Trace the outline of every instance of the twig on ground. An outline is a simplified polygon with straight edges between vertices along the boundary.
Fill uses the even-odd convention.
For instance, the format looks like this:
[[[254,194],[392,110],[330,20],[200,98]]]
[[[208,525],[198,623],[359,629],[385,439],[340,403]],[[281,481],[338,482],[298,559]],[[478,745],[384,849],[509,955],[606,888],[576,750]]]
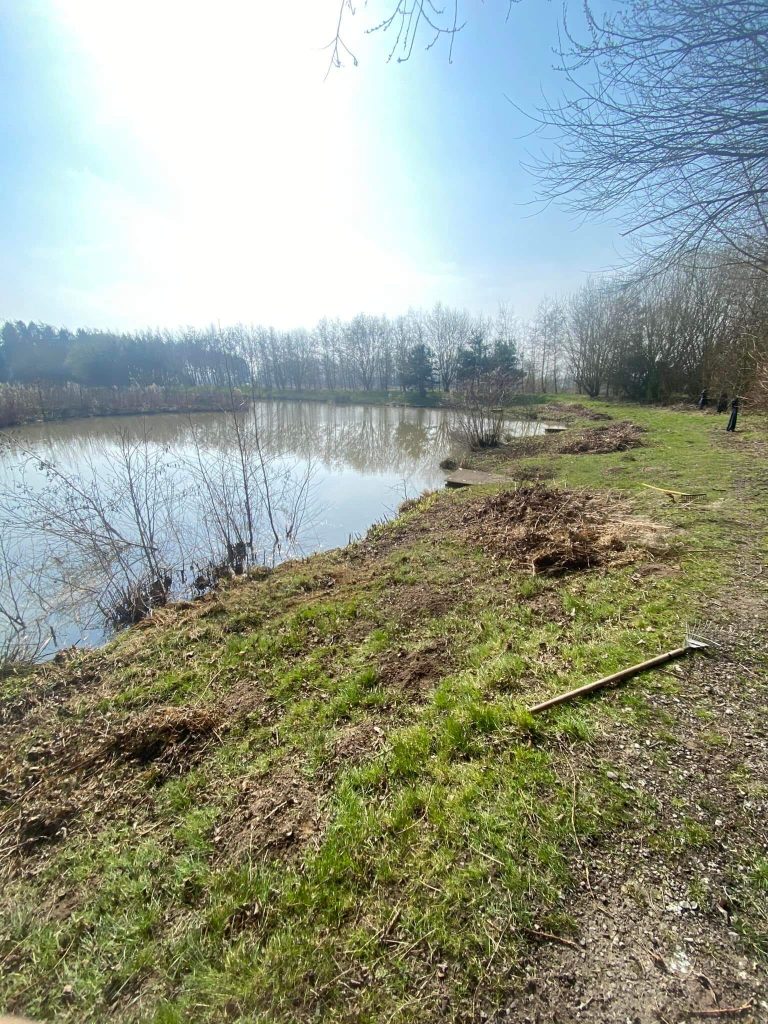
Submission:
[[[737,1016],[748,1011],[752,1006],[752,1000],[738,1007],[726,1007],[711,1009],[703,1009],[686,1011],[686,1015],[691,1017],[700,1016],[711,1018],[730,1016]]]
[[[524,928],[520,929],[529,936],[540,938],[570,947],[578,952],[583,952],[578,944],[566,938],[547,932],[536,929]]]

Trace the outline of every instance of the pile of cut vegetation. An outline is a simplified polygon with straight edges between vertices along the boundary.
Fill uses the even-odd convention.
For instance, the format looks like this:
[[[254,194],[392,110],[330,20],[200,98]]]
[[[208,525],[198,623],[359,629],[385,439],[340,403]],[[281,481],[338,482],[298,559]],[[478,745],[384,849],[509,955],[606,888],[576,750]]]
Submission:
[[[567,436],[558,442],[556,449],[560,454],[605,454],[629,450],[643,445],[642,435],[646,432],[643,428],[629,421],[624,421],[600,427],[587,428],[574,435]]]
[[[622,509],[614,496],[582,490],[556,489],[541,485],[529,485],[474,500],[461,506],[461,533],[488,553],[504,558],[534,573],[575,571],[608,565],[626,564],[634,561],[642,543],[642,523],[620,518]]]
[[[558,434],[524,436],[515,438],[503,448],[504,454],[519,458],[556,454],[607,454],[624,451],[643,446],[643,436],[646,432],[644,428],[628,421],[621,421],[599,426],[567,431]]]
[[[170,707],[154,708],[136,715],[123,727],[114,732],[94,754],[93,760],[96,764],[103,755],[111,755],[124,760],[133,760],[143,764],[165,761],[170,764],[183,758],[189,764],[190,752],[204,743],[223,724],[210,709],[201,707]]]

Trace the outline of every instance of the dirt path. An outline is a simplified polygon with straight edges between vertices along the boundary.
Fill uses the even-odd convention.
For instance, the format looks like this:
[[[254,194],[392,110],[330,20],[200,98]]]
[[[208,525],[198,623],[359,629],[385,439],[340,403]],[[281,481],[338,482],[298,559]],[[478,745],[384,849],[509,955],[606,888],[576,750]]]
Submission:
[[[626,731],[620,721],[592,748],[589,765],[574,756],[573,769],[601,770],[629,793],[639,816],[636,826],[623,832],[620,846],[607,850],[584,850],[580,894],[571,908],[575,934],[571,944],[544,940],[528,963],[519,997],[498,1011],[498,1021],[607,1024],[671,1024],[691,1020],[738,1020],[758,1024],[768,1020],[768,976],[756,953],[766,936],[765,893],[768,885],[768,682],[754,655],[766,649],[765,601],[755,588],[741,604],[739,630],[721,631],[724,651],[680,664],[660,682],[644,681],[650,710],[646,729]],[[722,619],[726,610],[714,609]]]

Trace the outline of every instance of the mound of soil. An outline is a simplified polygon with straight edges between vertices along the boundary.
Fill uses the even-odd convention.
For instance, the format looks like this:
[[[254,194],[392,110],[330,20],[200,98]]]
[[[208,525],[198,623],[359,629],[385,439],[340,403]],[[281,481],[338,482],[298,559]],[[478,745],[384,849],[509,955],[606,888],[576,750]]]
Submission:
[[[448,637],[429,641],[421,647],[415,649],[401,648],[388,654],[382,661],[380,671],[382,679],[389,685],[403,691],[419,694],[437,679],[451,671],[454,661],[451,652]]]
[[[337,766],[344,763],[357,764],[380,749],[384,741],[385,731],[378,723],[371,721],[363,721],[348,724],[340,729],[335,742],[332,765]],[[386,721],[383,716],[379,716],[379,721]]]
[[[285,770],[267,778],[244,780],[240,787],[240,799],[216,828],[213,837],[219,856],[228,861],[235,861],[246,858],[258,861],[266,855],[288,857],[300,851],[304,845],[321,831],[322,817],[319,808],[319,795],[303,779]]]
[[[604,565],[631,562],[636,557],[630,542],[637,534],[633,524],[616,518],[617,507],[614,499],[604,494],[531,485],[509,490],[470,502],[461,508],[461,533],[484,550],[530,569],[533,573],[577,571]]]
[[[457,601],[460,589],[458,585],[445,584],[440,587],[423,583],[415,583],[398,593],[397,600],[393,608],[391,594],[387,592],[382,596],[382,604],[386,603],[387,608],[394,611],[399,621],[408,626],[413,626],[416,622],[431,618],[437,618],[449,612]]]

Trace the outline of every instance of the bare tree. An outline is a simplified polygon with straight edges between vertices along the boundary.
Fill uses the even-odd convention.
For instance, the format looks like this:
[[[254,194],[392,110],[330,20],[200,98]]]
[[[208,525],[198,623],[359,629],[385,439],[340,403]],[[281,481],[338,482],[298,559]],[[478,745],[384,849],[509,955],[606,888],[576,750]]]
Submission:
[[[590,282],[571,298],[568,307],[568,329],[565,336],[565,350],[573,378],[578,388],[592,397],[598,397],[608,381],[615,352],[615,339],[614,330],[616,323],[615,293],[609,285]]]
[[[38,650],[45,635],[53,630],[64,632],[98,629],[100,621],[116,628],[139,620],[170,598],[209,589],[223,576],[244,571],[249,564],[273,563],[296,551],[307,512],[312,469],[309,462],[299,471],[278,454],[263,451],[260,425],[249,407],[233,409],[212,444],[192,429],[192,453],[155,443],[145,428],[137,434],[121,428],[110,441],[93,445],[74,471],[12,441],[7,442],[9,461],[0,492],[0,656],[19,658],[22,651]]]
[[[566,327],[566,314],[562,302],[549,298],[543,298],[539,304],[533,321],[528,330],[528,373],[532,390],[545,392],[551,389],[556,394],[561,386],[561,367]]]
[[[425,50],[431,50],[440,40],[446,40],[448,47],[448,61],[452,62],[454,41],[465,25],[462,11],[463,5],[457,0],[450,0],[446,3],[439,4],[432,0],[380,0],[369,5],[360,5],[372,12],[371,21],[364,29],[366,34],[381,33],[391,41],[387,60],[395,59],[399,63],[409,60],[418,41],[423,41]],[[359,60],[352,47],[345,42],[347,22],[357,14],[357,6],[350,0],[338,0],[338,13],[333,36],[327,48],[330,52],[329,72],[348,62],[357,65]],[[508,19],[513,5],[521,0],[503,0]]]
[[[701,267],[679,266],[625,277],[593,281],[568,301],[564,349],[566,361],[578,388],[593,396],[611,392],[641,401],[667,401],[675,397],[697,395],[702,387],[744,395],[752,389],[756,395],[768,354],[768,276],[747,265],[734,266],[727,255],[712,253]]]
[[[670,264],[684,258],[693,262],[713,248],[727,251],[732,259],[768,271],[768,2],[764,0],[622,0],[616,13],[597,15],[586,0],[586,31],[581,39],[566,25],[560,52],[560,68],[566,79],[565,100],[544,104],[536,118],[541,127],[557,134],[554,153],[532,163],[546,201],[561,200],[582,212],[599,215],[615,210],[644,248]]]
[[[519,380],[516,373],[510,373],[503,367],[497,367],[477,377],[470,377],[464,380],[457,389],[454,403],[457,410],[457,422],[453,438],[470,452],[498,446],[504,437],[508,414],[506,407],[511,397],[518,389]]]
[[[439,384],[444,391],[448,393],[456,381],[461,351],[468,344],[472,328],[471,318],[465,311],[453,310],[438,302],[433,309],[426,317],[424,323],[426,339],[434,356]]]
[[[373,390],[376,372],[377,354],[373,342],[376,335],[376,318],[369,315],[360,313],[346,327],[344,334],[346,353],[350,362],[355,369],[357,378],[365,391]]]
[[[177,489],[172,462],[164,446],[150,444],[146,433],[137,437],[120,429],[108,451],[96,447],[82,460],[76,474],[16,443],[8,444],[14,456],[15,471],[7,477],[0,495],[0,528],[18,553],[27,545],[17,564],[17,582],[25,591],[27,604],[53,617],[86,604],[108,617],[115,613],[118,620],[129,605],[146,610],[165,601],[170,587],[168,555],[178,534],[175,526],[180,520]]]

